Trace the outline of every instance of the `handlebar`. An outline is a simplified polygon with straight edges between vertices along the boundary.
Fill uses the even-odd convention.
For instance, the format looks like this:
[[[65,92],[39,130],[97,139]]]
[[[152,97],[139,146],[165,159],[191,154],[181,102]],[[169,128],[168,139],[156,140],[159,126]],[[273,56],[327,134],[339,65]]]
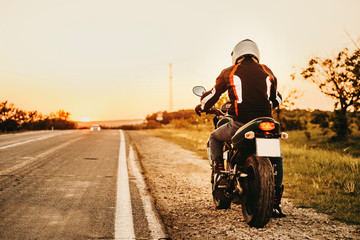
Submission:
[[[225,116],[226,114],[220,110],[214,107],[210,108],[207,112],[209,114],[215,114],[217,116]]]

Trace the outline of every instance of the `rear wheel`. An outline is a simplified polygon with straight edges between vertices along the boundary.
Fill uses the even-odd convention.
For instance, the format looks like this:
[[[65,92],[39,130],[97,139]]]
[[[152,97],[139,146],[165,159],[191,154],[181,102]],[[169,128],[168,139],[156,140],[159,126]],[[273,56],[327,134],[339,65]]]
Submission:
[[[245,219],[249,226],[258,228],[266,225],[270,219],[272,212],[274,197],[274,176],[271,163],[268,158],[259,157],[255,155],[251,155],[246,161],[244,167],[244,171],[248,174],[245,185],[246,202],[242,205],[242,209],[243,215]]]

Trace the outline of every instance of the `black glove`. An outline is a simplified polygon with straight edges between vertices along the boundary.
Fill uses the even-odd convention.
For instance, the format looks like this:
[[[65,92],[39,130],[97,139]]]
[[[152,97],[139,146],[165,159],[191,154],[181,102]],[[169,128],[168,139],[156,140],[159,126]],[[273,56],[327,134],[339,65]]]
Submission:
[[[201,104],[200,104],[195,107],[195,111],[198,116],[201,116],[202,108],[201,109]]]

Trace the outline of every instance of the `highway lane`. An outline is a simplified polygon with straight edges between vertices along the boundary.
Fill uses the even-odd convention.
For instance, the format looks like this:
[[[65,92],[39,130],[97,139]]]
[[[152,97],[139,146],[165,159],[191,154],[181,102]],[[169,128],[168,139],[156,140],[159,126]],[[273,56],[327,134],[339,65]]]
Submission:
[[[81,131],[45,131],[6,135],[0,135],[0,239],[93,239],[138,238],[159,238],[166,237],[161,228],[152,222],[158,222],[156,213],[151,217],[147,209],[153,209],[147,205],[150,201],[143,198],[149,198],[141,184],[141,177],[138,173],[136,155],[129,144],[129,140],[126,134],[122,134],[116,130],[93,132],[83,130]],[[128,184],[130,211],[131,216],[117,215],[123,205],[125,200],[121,200],[124,194],[122,189]],[[134,228],[129,230],[133,235],[122,234],[125,230],[120,228],[117,219],[132,219]],[[131,165],[128,169],[128,176],[122,176],[124,168],[129,164],[129,155]]]
[[[43,131],[33,131],[18,133],[14,133],[4,134],[0,135],[0,149],[4,149],[31,142],[42,140],[56,136],[64,134],[72,133],[73,131],[74,130],[62,131],[49,131],[45,130]]]

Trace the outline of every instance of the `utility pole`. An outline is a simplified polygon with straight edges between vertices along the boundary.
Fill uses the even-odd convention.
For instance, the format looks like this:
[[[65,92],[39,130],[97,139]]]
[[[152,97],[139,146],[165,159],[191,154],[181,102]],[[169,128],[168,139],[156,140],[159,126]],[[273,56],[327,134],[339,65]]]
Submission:
[[[170,92],[169,97],[170,97],[169,102],[169,110],[170,112],[173,111],[173,96],[172,81],[172,65],[171,63],[169,64],[170,72],[169,78],[170,82],[169,88]]]

